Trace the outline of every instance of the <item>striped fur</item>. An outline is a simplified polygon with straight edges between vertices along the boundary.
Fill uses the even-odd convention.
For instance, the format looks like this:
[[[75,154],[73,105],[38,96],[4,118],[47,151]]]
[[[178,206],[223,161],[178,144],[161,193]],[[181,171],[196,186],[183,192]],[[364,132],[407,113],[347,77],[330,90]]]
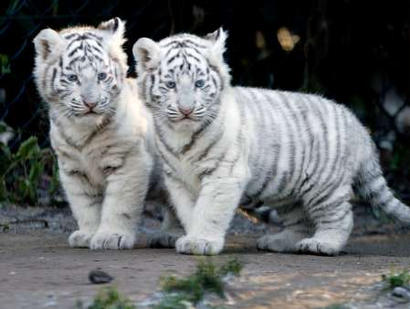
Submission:
[[[395,198],[387,186],[380,169],[374,144],[366,130],[349,110],[340,105],[316,95],[230,86],[229,70],[223,59],[224,46],[226,35],[221,29],[203,38],[187,34],[169,37],[157,43],[145,38],[139,40],[134,46],[133,51],[137,61],[138,81],[142,96],[153,112],[156,134],[156,144],[164,166],[166,184],[178,215],[187,233],[177,241],[177,252],[192,254],[217,254],[222,250],[225,234],[241,196],[263,201],[277,209],[284,219],[285,229],[279,234],[265,236],[258,240],[258,248],[281,252],[302,252],[331,255],[337,254],[344,246],[352,230],[353,220],[350,201],[353,185],[361,190],[362,196],[370,198],[370,202],[406,223],[410,223],[410,209]]]
[[[136,231],[149,183],[153,176],[154,148],[151,144],[152,120],[150,114],[139,100],[135,83],[130,79],[126,79],[127,63],[126,55],[122,49],[124,28],[124,22],[116,18],[99,25],[98,28],[88,27],[76,27],[63,29],[59,32],[49,29],[42,30],[34,40],[36,51],[35,68],[34,73],[38,91],[49,106],[51,144],[57,155],[58,159],[60,178],[72,211],[80,228],[69,236],[69,244],[74,247],[89,247],[93,249],[123,249],[133,247],[136,236]]]

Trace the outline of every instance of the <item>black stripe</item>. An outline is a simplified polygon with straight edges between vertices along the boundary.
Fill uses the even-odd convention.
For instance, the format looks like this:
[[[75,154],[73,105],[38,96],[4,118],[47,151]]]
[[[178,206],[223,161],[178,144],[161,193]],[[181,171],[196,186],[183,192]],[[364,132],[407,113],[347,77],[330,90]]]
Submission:
[[[192,54],[185,51],[185,55],[195,60],[199,63],[201,63],[201,60],[197,57]]]
[[[95,52],[102,55],[104,54],[103,50],[100,50],[102,49],[95,47],[97,46],[91,45],[90,44],[90,48]]]
[[[291,116],[296,124],[296,128],[297,132],[301,135],[309,128],[304,126],[302,121],[299,117],[299,113],[304,114],[305,118],[306,116],[303,109],[305,107],[298,102],[296,96],[288,105]],[[294,186],[289,195],[290,196],[294,196],[296,190],[300,189],[300,184],[303,178],[304,174],[304,168],[306,157],[307,145],[305,136],[304,134],[300,140],[300,143],[296,143],[302,148],[302,152],[300,160],[300,164],[299,169],[294,170],[298,173],[295,180]],[[295,155],[295,164],[296,162],[296,153]],[[309,134],[308,137],[309,140]]]
[[[89,59],[92,63],[94,59],[94,58],[100,61],[100,62],[104,62],[104,59],[98,55],[97,54],[93,54],[93,55],[89,57]]]
[[[345,211],[341,215],[334,217],[327,218],[326,220],[321,219],[320,221],[321,231],[323,227],[323,225],[331,224],[333,228],[334,226],[335,228],[335,222],[339,222],[343,221],[346,217],[347,215],[351,214],[351,209],[350,207],[346,207]],[[319,217],[322,218],[323,214],[320,214]],[[326,214],[326,218],[327,217],[330,215]]]
[[[336,135],[336,154],[331,166],[328,172],[328,174],[324,182],[325,183],[329,182],[333,175],[337,178],[336,168],[337,170],[338,168],[338,164],[342,163],[340,162],[342,155],[341,156],[342,151],[341,146],[342,148],[342,138],[341,129],[339,121],[340,117],[339,117],[337,112],[338,112],[337,106],[332,104],[331,106],[333,107],[334,111],[335,119],[334,119]]]
[[[150,79],[151,84],[149,89],[150,93],[149,91],[149,97],[152,102],[153,99],[153,90],[155,82],[155,80],[156,76],[153,74],[151,74]]]
[[[198,156],[197,161],[201,161],[202,159],[206,158],[210,151],[222,137],[224,132],[222,131],[224,130],[219,130],[219,131],[215,136],[209,143],[208,145],[200,155]]]
[[[309,208],[308,211],[310,218],[314,220],[321,218],[327,217],[333,212],[329,211],[332,209],[336,209],[341,205],[348,201],[351,195],[347,194],[340,197],[339,196],[336,200],[326,203],[324,203],[320,202],[315,205],[315,207]],[[318,215],[316,213],[320,212]],[[322,223],[322,220],[319,221]]]
[[[77,47],[71,51],[68,55],[68,57],[72,57],[77,51],[81,49],[81,47]]]
[[[339,121],[340,117],[338,117],[337,110],[337,105],[333,105],[334,113],[336,118],[335,121],[335,129],[339,133],[337,137],[338,145],[336,145],[336,157],[333,162],[331,167],[329,169],[328,174],[325,180],[320,183],[326,184],[324,188],[318,193],[316,197],[320,197],[322,193],[329,189],[334,188],[323,197],[319,200],[323,200],[323,198],[331,195],[328,193],[331,193],[339,187],[340,183],[344,176],[346,169],[343,169],[343,165],[341,161],[342,157],[341,153],[342,138],[340,133],[341,129],[339,126]],[[346,126],[346,116],[343,112],[342,117]],[[315,198],[313,198],[308,202],[312,204],[318,202],[314,202]],[[333,181],[334,185],[330,180],[334,177]]]
[[[277,92],[278,96],[282,99],[278,104],[279,109],[285,122],[286,128],[286,132],[289,137],[290,142],[289,145],[289,172],[287,173],[288,179],[288,181],[291,181],[295,172],[296,160],[296,138],[293,126],[290,125],[291,122],[289,118],[285,109],[289,109],[287,105],[290,104],[285,94],[280,92]],[[282,190],[286,187],[284,186],[285,187],[281,188]],[[280,105],[283,104],[282,106]]]
[[[261,193],[264,189],[270,179],[269,170],[267,167],[267,164],[270,158],[267,154],[265,145],[264,138],[262,134],[258,134],[259,145],[257,161],[261,164],[262,169],[263,173],[259,178],[261,184],[258,189],[253,195],[257,199]],[[250,94],[250,98],[249,102],[255,109],[259,117],[259,121],[258,125],[260,126],[263,131],[267,125],[265,117],[265,112],[263,108],[260,104],[261,103],[258,99],[256,93],[255,95],[254,89],[248,89],[248,93]]]
[[[172,45],[176,45],[176,47],[182,47],[182,43],[179,41],[171,41],[165,44],[161,44],[163,48],[164,48],[168,47]],[[172,46],[172,48],[175,48],[175,46]]]
[[[85,57],[83,56],[80,56],[76,57],[70,60],[69,64],[68,62],[68,67],[71,67],[73,63],[77,62],[77,61],[82,59],[85,60]]]
[[[165,152],[164,154],[163,152],[157,144],[158,155],[159,154],[164,164],[171,169],[174,173],[178,174],[178,173],[175,167],[171,164],[166,156]],[[156,139],[156,144],[158,143]]]
[[[200,137],[201,133],[213,122],[207,121],[203,123],[202,123],[201,127],[195,132],[193,133],[189,142],[182,147],[181,154],[185,154],[187,152],[192,148],[196,141],[199,137]]]
[[[57,73],[57,69],[55,68],[53,68],[53,70],[51,82],[51,86],[53,91],[56,92],[55,83]]]
[[[92,37],[98,40],[98,41],[102,41],[103,39],[102,37],[96,34],[90,32],[86,32],[85,35],[88,36]]]
[[[183,42],[186,44],[190,44],[198,48],[204,49],[208,48],[206,46],[195,42],[189,39],[185,39]]]
[[[178,158],[178,154],[176,152],[165,140],[163,136],[161,128],[159,126],[155,120],[154,122],[154,126],[157,134],[155,135],[157,136],[159,141],[160,141],[163,146],[164,144],[165,149],[175,157]]]
[[[78,37],[80,35],[77,33],[73,33],[71,34],[65,35],[64,38],[68,40],[69,40],[74,37]]]
[[[314,165],[312,169],[311,180],[311,185],[301,193],[302,196],[306,196],[306,194],[318,185],[321,175],[325,167],[326,163],[328,159],[328,145],[327,141],[328,133],[328,129],[321,113],[320,108],[317,107],[316,102],[311,100],[311,96],[308,95],[305,97],[309,103],[310,102],[309,106],[311,107],[313,112],[316,115],[322,129],[321,132],[322,134],[320,138],[315,139],[317,147],[317,151],[315,151],[316,155],[316,160],[314,160]],[[322,143],[324,143],[324,150],[322,153],[321,146]],[[322,168],[321,166],[321,162],[324,161]],[[322,154],[324,155],[322,160]]]
[[[210,176],[217,170],[221,163],[224,159],[229,150],[226,150],[226,151],[222,153],[219,157],[220,158],[215,159],[216,165],[211,168],[205,170],[198,175],[198,179],[199,178],[201,182],[205,176],[206,177]]]
[[[176,59],[181,57],[180,53],[177,53],[177,54],[173,56],[169,59],[168,59],[166,64],[169,65]]]
[[[309,105],[304,101],[304,97],[300,96],[303,106],[301,113],[302,117],[303,130],[307,133],[307,142],[303,145],[307,148],[302,164],[302,168],[300,172],[300,176],[297,182],[297,185],[299,192],[309,180],[310,178],[308,171],[309,164],[312,162],[312,157],[314,150],[314,138],[308,116],[309,110]]]

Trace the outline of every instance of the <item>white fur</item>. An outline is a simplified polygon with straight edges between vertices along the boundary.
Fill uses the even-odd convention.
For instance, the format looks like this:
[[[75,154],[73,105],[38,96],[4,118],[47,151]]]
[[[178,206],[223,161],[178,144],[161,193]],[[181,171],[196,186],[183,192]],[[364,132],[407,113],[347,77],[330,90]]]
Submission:
[[[151,115],[141,103],[135,83],[125,78],[127,69],[126,55],[122,49],[124,29],[124,23],[117,18],[101,24],[98,28],[88,27],[76,27],[64,29],[59,32],[49,29],[42,30],[35,39],[36,54],[35,78],[39,92],[49,105],[50,123],[50,139],[53,148],[57,154],[60,178],[72,211],[80,228],[69,236],[69,244],[73,247],[88,247],[92,249],[121,249],[132,248],[136,239],[136,232],[152,173],[155,156],[152,144],[152,122]],[[81,51],[81,44],[69,41],[75,39],[80,35],[88,36],[88,44],[101,50],[97,53],[101,62],[90,62],[79,60],[68,73],[74,72],[81,83],[81,87],[66,80],[63,74],[71,60],[78,56]],[[79,96],[98,99],[104,96],[97,114],[87,114],[79,107],[81,103]],[[97,73],[96,68],[107,71],[112,82],[106,86],[96,83]],[[65,49],[71,45],[72,55]],[[101,38],[93,42],[94,35]],[[64,89],[60,94],[58,89]],[[75,115],[71,108],[75,108]]]
[[[223,248],[225,235],[240,199],[244,195],[260,200],[278,209],[282,217],[285,229],[277,235],[267,235],[258,240],[259,249],[283,252],[301,252],[330,255],[338,254],[346,243],[353,227],[353,219],[350,201],[353,186],[359,189],[362,196],[369,197],[373,205],[381,207],[404,222],[410,223],[410,209],[395,198],[390,191],[382,175],[374,146],[367,131],[346,108],[320,96],[262,89],[235,87],[230,86],[229,69],[223,59],[225,33],[220,30],[204,38],[186,34],[172,36],[157,43],[148,39],[139,39],[133,49],[137,60],[138,82],[142,96],[152,111],[156,130],[156,145],[164,166],[165,183],[178,216],[186,232],[176,243],[177,252],[189,254],[218,254]],[[149,63],[151,51],[155,56],[162,55],[162,59],[147,69],[144,61]],[[193,110],[187,117],[183,111],[187,106]]]
[[[96,124],[90,125],[92,120],[73,122],[63,119],[58,126],[52,119],[50,134],[52,145],[58,156],[61,180],[74,215],[79,225],[79,231],[75,232],[69,237],[70,246],[88,246],[92,249],[108,248],[112,249],[133,247],[136,235],[136,230],[149,182],[152,165],[152,159],[146,142],[149,132],[149,117],[137,100],[137,94],[128,81],[120,95],[116,114],[109,128],[105,129],[88,144],[80,150],[74,148],[68,144],[62,134],[74,142],[80,142],[96,129]],[[92,195],[96,195],[95,205],[90,205],[93,201]],[[83,179],[79,173],[86,175],[89,181]]]

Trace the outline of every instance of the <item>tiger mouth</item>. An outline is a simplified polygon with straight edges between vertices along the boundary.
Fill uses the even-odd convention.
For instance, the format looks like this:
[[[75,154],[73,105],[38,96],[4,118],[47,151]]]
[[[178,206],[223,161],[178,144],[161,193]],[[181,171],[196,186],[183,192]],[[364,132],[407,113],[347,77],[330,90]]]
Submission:
[[[102,113],[99,113],[93,110],[88,110],[90,111],[87,111],[81,114],[80,116],[97,116],[101,114]]]
[[[197,122],[202,121],[200,120],[202,119],[193,117],[190,115],[186,115],[179,118],[168,118],[170,122],[177,123],[184,123]]]

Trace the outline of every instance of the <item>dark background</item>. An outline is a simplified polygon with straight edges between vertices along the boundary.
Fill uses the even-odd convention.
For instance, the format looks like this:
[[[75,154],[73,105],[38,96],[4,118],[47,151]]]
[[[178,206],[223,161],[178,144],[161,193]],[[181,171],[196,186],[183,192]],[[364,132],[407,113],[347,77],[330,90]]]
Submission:
[[[32,73],[34,53],[32,39],[42,29],[48,27],[58,29],[79,24],[96,25],[100,22],[117,16],[127,21],[127,42],[125,47],[129,55],[130,75],[135,76],[131,51],[132,44],[141,36],[146,36],[157,40],[178,32],[189,32],[200,35],[216,30],[221,25],[229,32],[228,49],[225,57],[232,69],[233,84],[318,93],[349,106],[368,127],[382,154],[382,161],[389,183],[406,199],[410,199],[410,102],[410,6],[408,1],[336,1],[324,0],[308,1],[280,0],[228,1],[152,1],[142,0],[136,1],[102,0],[46,1],[2,0],[0,6],[0,121],[4,121],[16,131],[15,138],[8,144],[12,149],[18,147],[21,141],[32,135],[38,136],[41,147],[48,147],[48,130],[47,107],[40,99],[33,84]],[[281,44],[277,33],[284,34],[290,40]]]

